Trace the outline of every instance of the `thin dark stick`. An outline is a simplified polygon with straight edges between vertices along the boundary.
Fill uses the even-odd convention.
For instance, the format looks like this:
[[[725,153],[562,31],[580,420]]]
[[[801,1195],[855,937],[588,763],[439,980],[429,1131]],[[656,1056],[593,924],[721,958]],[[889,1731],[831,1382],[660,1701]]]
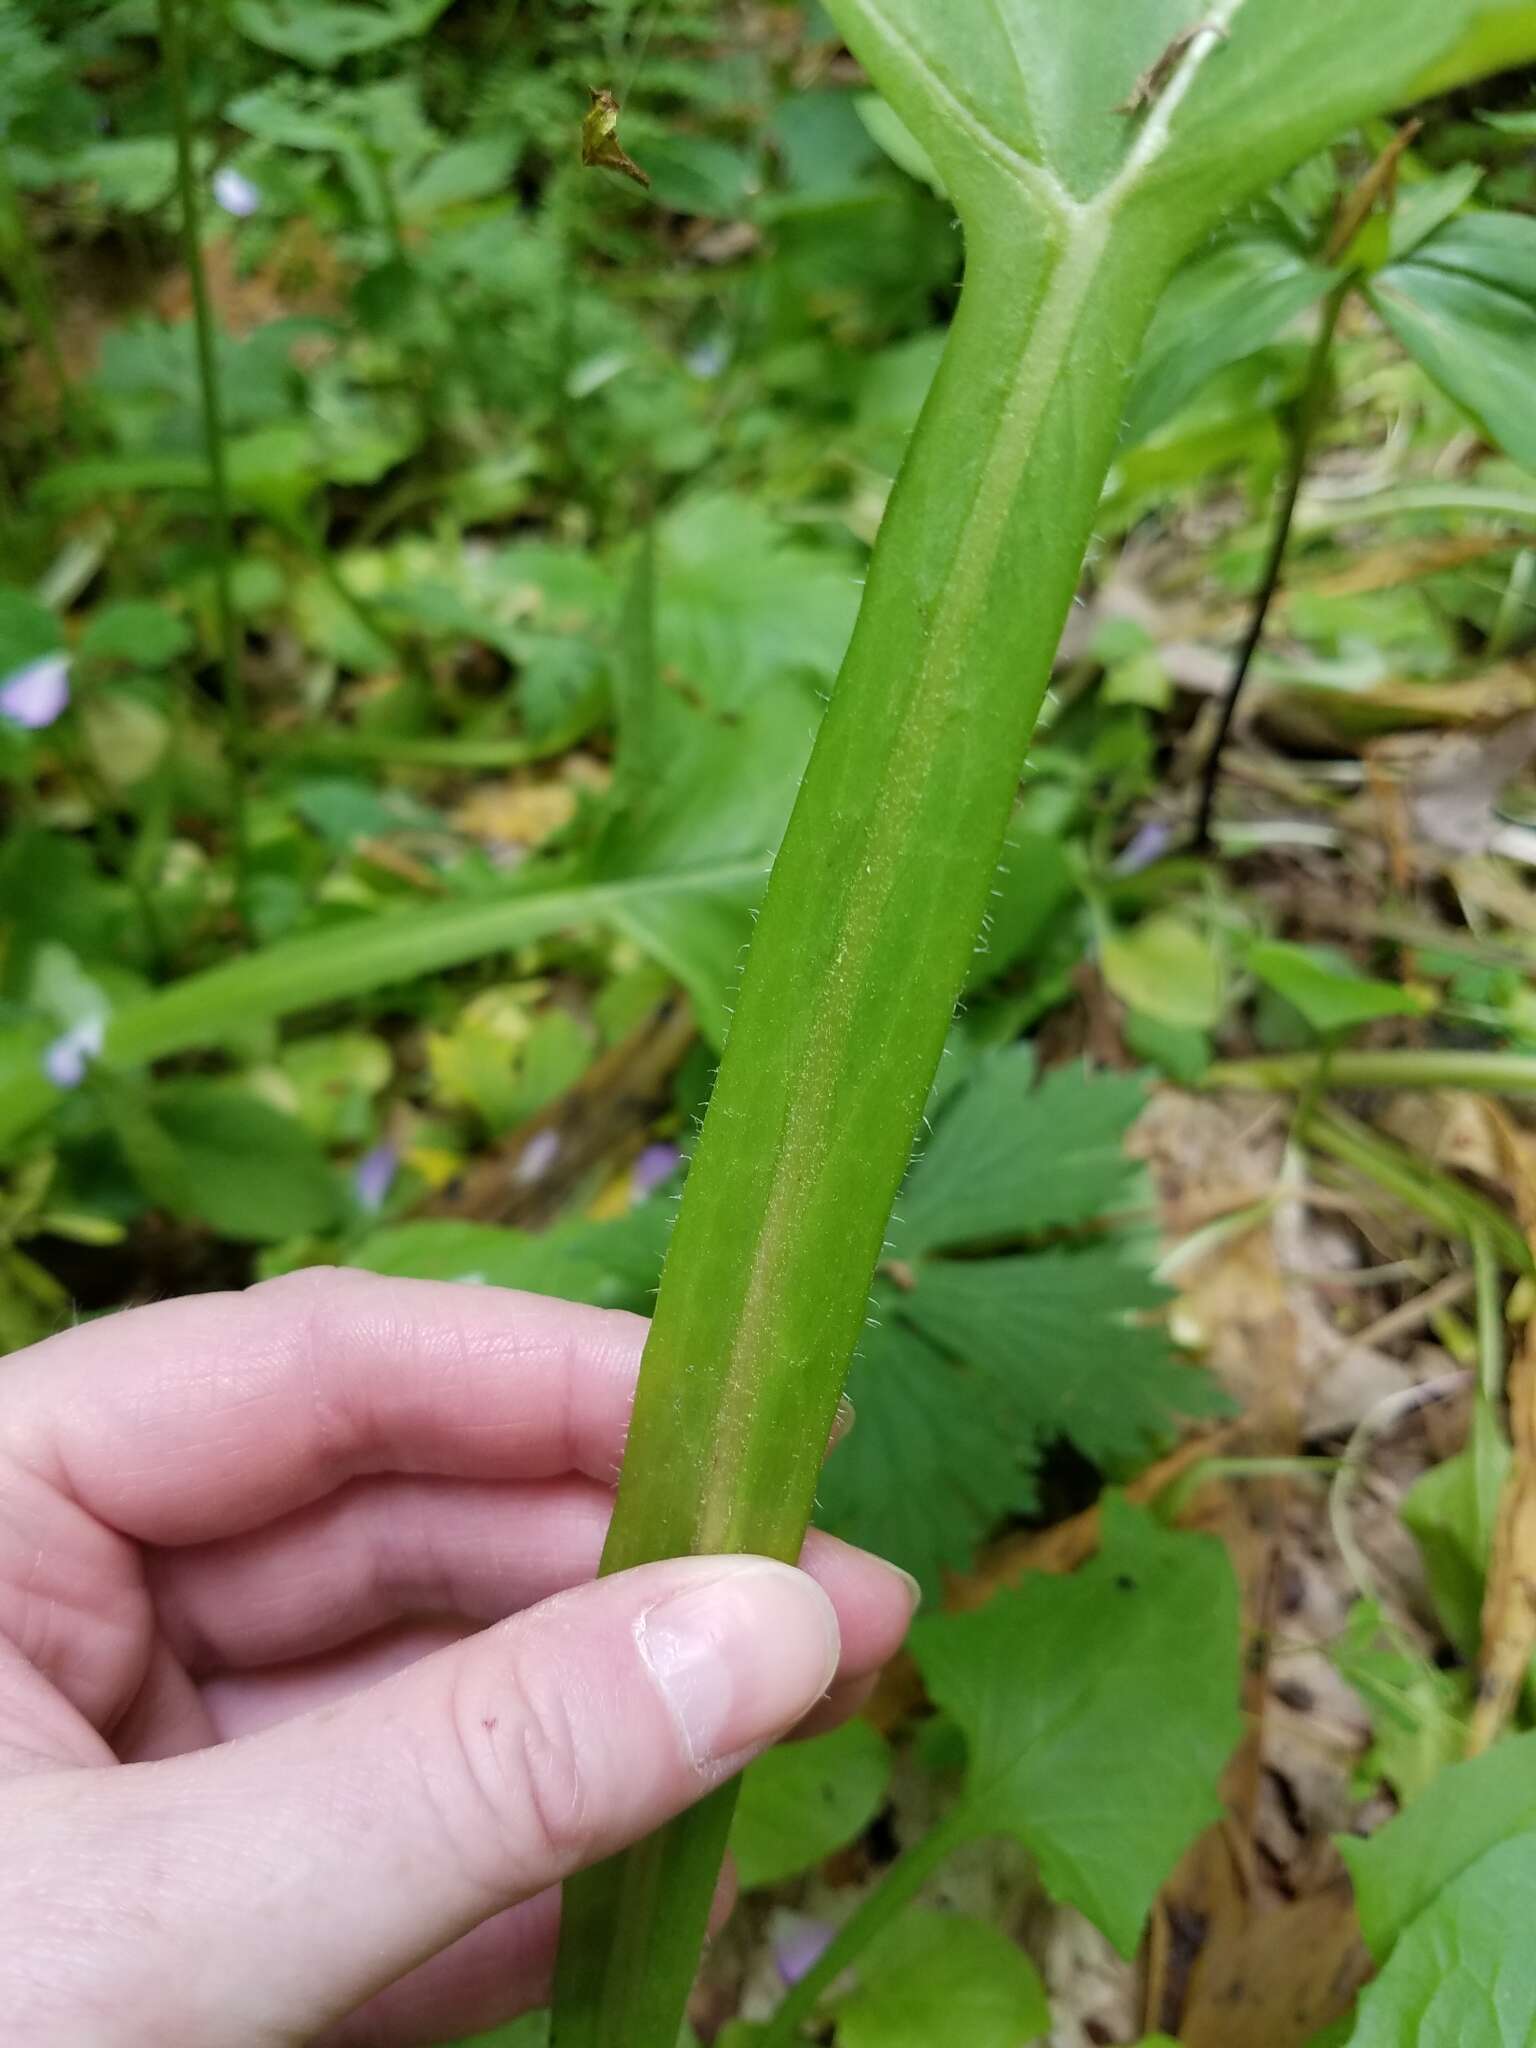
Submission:
[[[1292,424],[1287,469],[1262,576],[1247,631],[1222,701],[1217,728],[1204,766],[1193,840],[1194,851],[1208,850],[1223,753],[1246,680],[1264,635],[1268,614],[1278,592],[1293,521],[1315,433],[1323,413],[1332,345],[1342,307],[1354,283],[1352,274],[1341,280],[1328,295],[1310,357],[1304,384]]]
[[[215,557],[214,580],[232,812],[237,905],[245,907],[248,866],[247,769],[250,740],[249,706],[241,660],[242,649],[232,590],[233,534],[216,345],[216,330],[201,249],[201,205],[195,169],[187,71],[184,0],[158,0],[160,28],[175,126],[182,244],[193,300],[202,415],[208,463]]]

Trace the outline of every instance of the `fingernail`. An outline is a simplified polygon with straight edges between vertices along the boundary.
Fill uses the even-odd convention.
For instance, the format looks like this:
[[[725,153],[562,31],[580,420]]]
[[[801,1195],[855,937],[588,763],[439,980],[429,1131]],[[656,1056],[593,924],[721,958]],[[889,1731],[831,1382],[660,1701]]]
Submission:
[[[703,1560],[694,1568],[709,1575],[685,1586],[646,1611],[635,1626],[638,1646],[677,1725],[690,1761],[700,1770],[727,1762],[783,1733],[805,1714],[831,1683],[840,1652],[837,1618],[827,1595],[807,1575],[792,1567],[764,1559]]]
[[[915,1615],[921,1605],[924,1596],[922,1586],[913,1574],[894,1564],[885,1561],[889,1570],[902,1581],[908,1596],[911,1612]]]

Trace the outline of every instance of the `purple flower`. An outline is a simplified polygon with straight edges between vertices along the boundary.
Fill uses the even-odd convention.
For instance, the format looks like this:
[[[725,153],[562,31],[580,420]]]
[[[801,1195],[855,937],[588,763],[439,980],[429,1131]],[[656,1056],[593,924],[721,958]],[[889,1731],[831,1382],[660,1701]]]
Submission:
[[[398,1150],[391,1142],[384,1141],[374,1147],[360,1159],[354,1171],[353,1186],[355,1196],[360,1206],[369,1213],[377,1213],[383,1206],[395,1179],[399,1164]]]
[[[55,723],[70,703],[70,657],[66,654],[58,653],[39,658],[10,673],[0,684],[0,716],[12,725],[29,730],[41,730]]]
[[[825,1923],[801,1916],[786,1916],[773,1943],[774,1962],[785,1987],[793,1987],[818,1963],[833,1938],[834,1929]]]
[[[638,1202],[672,1177],[680,1162],[681,1154],[676,1146],[664,1143],[654,1143],[645,1147],[634,1163],[631,1177],[634,1199]]]
[[[1112,863],[1112,872],[1118,876],[1135,875],[1164,857],[1172,843],[1172,829],[1162,821],[1152,820],[1142,824]]]
[[[104,1043],[105,1018],[93,1015],[76,1023],[49,1044],[42,1055],[42,1066],[47,1079],[58,1089],[72,1089],[80,1085],[92,1060],[100,1054]]]
[[[233,217],[241,219],[250,217],[260,209],[263,197],[260,188],[233,166],[225,165],[215,172],[212,183],[213,196],[220,208]]]

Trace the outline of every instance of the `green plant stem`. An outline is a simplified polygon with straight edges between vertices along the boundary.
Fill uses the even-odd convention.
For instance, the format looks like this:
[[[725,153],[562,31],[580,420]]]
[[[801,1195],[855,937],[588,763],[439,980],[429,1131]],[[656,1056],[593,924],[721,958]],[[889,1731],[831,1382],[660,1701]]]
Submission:
[[[1247,678],[1263,638],[1269,614],[1280,585],[1293,522],[1315,435],[1324,411],[1333,342],[1343,305],[1355,283],[1352,272],[1337,283],[1324,303],[1290,433],[1287,463],[1280,499],[1276,507],[1268,550],[1248,627],[1222,701],[1216,728],[1203,769],[1193,840],[1195,850],[1208,850],[1224,750]]]
[[[1523,1234],[1503,1212],[1471,1188],[1418,1155],[1331,1106],[1321,1104],[1313,1110],[1300,1134],[1310,1143],[1327,1152],[1451,1236],[1474,1242],[1482,1233],[1512,1271],[1529,1274],[1536,1270]]]
[[[961,1806],[897,1859],[842,1926],[814,1965],[790,1990],[762,2031],[758,2048],[795,2048],[803,2023],[811,2017],[825,1992],[912,1900],[954,1850],[978,1833],[974,1817]]]
[[[202,253],[201,202],[195,167],[188,77],[185,0],[158,0],[160,33],[174,119],[183,253],[192,295],[214,546],[214,585],[232,814],[236,901],[243,915],[248,892],[249,848],[247,787],[250,721],[240,635],[233,598],[233,535],[214,315]]]
[[[856,629],[770,882],[727,1046],[675,1232],[645,1358],[604,1570],[680,1554],[746,1551],[792,1559],[799,1553],[844,1375],[866,1315],[867,1289],[984,911],[1023,764],[1112,453],[1121,392],[1161,284],[1167,250],[1112,200],[1052,234],[1015,196],[971,236],[967,281],[947,351],[885,516]],[[553,2035],[560,2048],[671,2048],[696,1965],[735,1796],[732,1785],[620,1858],[567,1884]]]
[[[1536,1094],[1536,1056],[1494,1052],[1467,1052],[1451,1050],[1403,1050],[1395,1051],[1335,1051],[1326,1057],[1332,1086],[1353,1089],[1458,1088],[1498,1094],[1521,1095]],[[1295,1054],[1215,1063],[1204,1073],[1200,1086],[1213,1090],[1229,1088],[1248,1091],[1305,1092],[1322,1064],[1321,1055]]]

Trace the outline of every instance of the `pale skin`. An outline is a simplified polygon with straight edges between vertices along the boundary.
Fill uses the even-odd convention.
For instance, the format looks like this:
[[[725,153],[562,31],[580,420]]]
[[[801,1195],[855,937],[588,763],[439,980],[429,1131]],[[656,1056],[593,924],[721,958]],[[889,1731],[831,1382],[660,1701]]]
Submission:
[[[647,1833],[781,1735],[830,1724],[858,1706],[910,1619],[909,1585],[887,1565],[824,1536],[811,1537],[798,1569],[757,1559],[684,1560],[594,1580],[646,1325],[637,1318],[497,1291],[327,1271],[111,1316],[0,1363],[0,2013],[12,2048],[411,2047],[487,2027],[545,1998],[563,1875]]]

